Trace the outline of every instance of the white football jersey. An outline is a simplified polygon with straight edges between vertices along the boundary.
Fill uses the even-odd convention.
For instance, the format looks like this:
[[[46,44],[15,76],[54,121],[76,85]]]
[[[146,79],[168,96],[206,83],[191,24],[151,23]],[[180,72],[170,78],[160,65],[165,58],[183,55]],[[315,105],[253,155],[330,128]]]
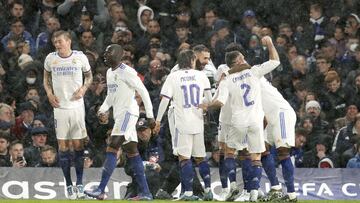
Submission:
[[[173,100],[172,105],[174,106],[175,120],[175,125],[178,130],[183,134],[193,134],[202,133],[204,125],[203,114],[203,110],[197,107],[202,102],[204,95],[204,90],[210,90],[210,83],[208,79],[204,73],[200,71],[191,69],[185,70],[179,70],[169,74],[163,86],[161,91],[161,95]]]
[[[285,100],[279,91],[273,86],[269,83],[265,77],[262,77],[260,80],[261,91],[263,108],[267,120],[271,120],[274,116],[273,113],[278,111],[280,109],[289,110],[287,109],[292,109],[292,108],[289,103]]]
[[[111,107],[113,107],[113,112],[115,120],[128,112],[134,115],[139,115],[139,107],[136,101],[135,96],[135,90],[140,94],[146,110],[146,114],[148,118],[153,118],[153,109],[149,94],[145,87],[138,76],[136,71],[132,68],[123,63],[118,66],[114,71],[110,67],[107,71],[106,79],[107,81],[107,94],[106,98],[104,102],[100,107],[99,112],[105,112]]]
[[[242,71],[238,73],[232,74],[226,77],[224,81],[220,83],[219,88],[219,93],[218,100],[224,104],[229,100],[232,111],[232,124],[247,126],[260,121],[258,120],[263,118],[264,114],[262,107],[262,103],[260,82],[260,78],[277,67],[279,65],[279,61],[271,60],[260,65],[256,65],[248,69]]]
[[[51,72],[52,82],[52,87],[55,95],[59,100],[61,109],[70,109],[77,108],[84,105],[83,97],[82,99],[72,101],[71,99],[75,91],[79,89],[83,84],[83,72],[88,72],[91,68],[88,61],[87,57],[81,51],[77,51],[73,50],[71,56],[64,58],[60,57],[57,52],[53,52],[47,55],[44,63],[44,67],[46,71]]]
[[[211,60],[210,60],[208,64],[206,65],[205,66],[203,70],[202,70],[208,78],[210,77],[215,78],[216,76],[216,71],[217,71],[214,65]],[[172,73],[181,69],[179,67],[177,63],[170,71]]]
[[[231,122],[232,112],[229,100],[230,100],[229,98],[228,100],[221,108],[220,114],[219,117],[219,121],[222,123],[229,124],[230,126]],[[222,73],[229,70],[230,68],[225,64],[221,64],[218,68],[216,73],[215,76],[215,80],[218,82],[220,80]],[[218,88],[213,98],[214,101],[218,96],[219,92]]]

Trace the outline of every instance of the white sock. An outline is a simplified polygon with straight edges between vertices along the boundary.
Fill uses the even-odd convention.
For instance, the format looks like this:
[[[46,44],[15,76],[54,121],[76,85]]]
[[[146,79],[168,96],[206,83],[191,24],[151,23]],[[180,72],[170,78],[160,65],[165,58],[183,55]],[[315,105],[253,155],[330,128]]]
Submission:
[[[184,194],[186,196],[192,196],[193,195],[193,191],[185,191]]]
[[[296,193],[294,192],[286,194],[288,195],[290,199],[295,199],[296,197]]]
[[[204,191],[206,193],[210,192],[211,190],[211,188],[207,187],[209,188],[205,188]]]
[[[276,190],[281,190],[281,186],[279,185],[274,185],[276,186],[271,186],[271,189]]]
[[[232,189],[236,189],[237,185],[236,186],[236,182],[231,182],[230,185],[231,190]]]

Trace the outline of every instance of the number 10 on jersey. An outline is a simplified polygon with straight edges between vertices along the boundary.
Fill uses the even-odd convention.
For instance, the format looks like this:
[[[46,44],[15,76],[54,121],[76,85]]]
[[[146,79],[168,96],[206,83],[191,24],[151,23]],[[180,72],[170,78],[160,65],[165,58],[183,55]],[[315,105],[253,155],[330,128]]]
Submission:
[[[192,84],[188,85],[182,85],[181,88],[183,92],[184,98],[184,102],[183,107],[186,108],[191,108],[189,107],[193,106],[197,107],[199,105],[200,101],[200,87],[196,84]]]

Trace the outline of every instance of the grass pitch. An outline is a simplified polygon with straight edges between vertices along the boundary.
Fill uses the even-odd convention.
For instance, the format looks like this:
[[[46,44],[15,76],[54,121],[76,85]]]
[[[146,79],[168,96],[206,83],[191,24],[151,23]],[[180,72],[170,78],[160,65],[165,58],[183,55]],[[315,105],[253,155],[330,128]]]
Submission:
[[[0,203],[46,203],[73,203],[77,202],[84,203],[106,202],[118,203],[133,202],[135,201],[119,200],[105,200],[101,201],[97,200],[25,200],[27,199],[19,200],[12,200],[0,199]],[[312,202],[319,203],[359,203],[360,201],[360,200],[300,200],[297,202],[302,203],[314,203]],[[167,200],[153,200],[155,201],[151,201],[151,203],[162,203],[171,202],[173,201]],[[174,202],[185,203],[185,201],[176,201]],[[208,203],[214,202],[218,202],[216,201],[212,201]]]

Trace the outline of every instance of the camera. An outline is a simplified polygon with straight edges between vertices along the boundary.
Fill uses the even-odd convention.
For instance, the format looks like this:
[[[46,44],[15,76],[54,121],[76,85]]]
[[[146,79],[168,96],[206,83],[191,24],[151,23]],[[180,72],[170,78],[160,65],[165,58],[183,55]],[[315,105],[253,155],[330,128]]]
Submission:
[[[20,162],[25,160],[26,159],[22,156],[18,157],[17,156],[16,162]]]

